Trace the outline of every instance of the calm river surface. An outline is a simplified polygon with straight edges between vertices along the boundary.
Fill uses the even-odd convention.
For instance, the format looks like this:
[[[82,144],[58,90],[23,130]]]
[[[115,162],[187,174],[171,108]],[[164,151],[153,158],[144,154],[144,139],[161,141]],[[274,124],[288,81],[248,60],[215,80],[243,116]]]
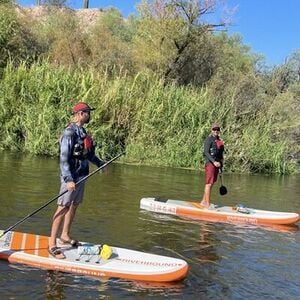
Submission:
[[[1,299],[165,299],[299,299],[300,291],[300,232],[298,228],[284,229],[258,227],[206,222],[146,212],[139,209],[139,200],[145,196],[160,196],[175,199],[196,200],[201,197],[203,188],[203,174],[197,171],[164,168],[142,167],[120,164],[112,164],[107,173],[93,175],[87,182],[85,199],[79,210],[72,228],[72,236],[81,240],[96,243],[107,243],[111,245],[185,259],[189,264],[190,270],[187,278],[180,282],[164,286],[124,280],[93,278],[64,273],[58,273],[0,261],[0,283]],[[2,154],[0,158],[0,229],[5,229],[36,209],[58,194],[59,185],[58,176],[58,160],[54,159]],[[222,197],[218,195],[218,186],[214,188],[213,199],[216,204],[230,205],[240,203],[260,209],[300,212],[300,176],[275,176],[224,174],[224,184],[228,187],[229,194]],[[49,235],[52,214],[57,206],[53,203],[17,227],[18,231]]]

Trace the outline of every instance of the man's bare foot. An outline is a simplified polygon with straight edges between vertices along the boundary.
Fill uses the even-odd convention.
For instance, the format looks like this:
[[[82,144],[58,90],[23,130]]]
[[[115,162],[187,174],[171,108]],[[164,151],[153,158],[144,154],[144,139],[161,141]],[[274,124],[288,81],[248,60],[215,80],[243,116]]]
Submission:
[[[205,202],[201,201],[200,204],[203,208],[209,208],[210,204],[207,202]]]
[[[65,259],[65,255],[63,254],[62,250],[61,250],[56,246],[52,246],[54,247],[49,247],[48,250],[49,254],[53,256],[54,258],[61,259]]]

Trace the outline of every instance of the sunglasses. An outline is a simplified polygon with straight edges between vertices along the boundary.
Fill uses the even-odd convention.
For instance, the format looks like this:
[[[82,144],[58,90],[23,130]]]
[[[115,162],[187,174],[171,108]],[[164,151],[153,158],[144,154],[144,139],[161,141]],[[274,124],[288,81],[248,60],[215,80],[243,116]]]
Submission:
[[[89,114],[90,114],[90,110],[82,110],[82,112]]]
[[[212,128],[213,131],[220,131],[220,128]]]

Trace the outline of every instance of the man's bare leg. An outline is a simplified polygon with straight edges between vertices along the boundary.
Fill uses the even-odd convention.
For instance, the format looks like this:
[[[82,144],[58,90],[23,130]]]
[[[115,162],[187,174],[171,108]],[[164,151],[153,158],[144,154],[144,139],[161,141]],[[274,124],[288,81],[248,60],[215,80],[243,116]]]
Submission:
[[[49,243],[49,249],[55,249],[56,247],[56,240],[58,233],[59,230],[64,217],[68,210],[68,208],[63,206],[58,206],[56,211],[53,217],[53,219],[51,231],[51,235]],[[58,254],[54,257],[61,259],[65,257],[63,254]]]
[[[200,204],[204,206],[205,207],[209,207],[210,203],[210,197],[212,188],[212,184],[207,184],[205,185],[204,194],[202,200]]]
[[[72,240],[71,239],[70,234],[70,230],[72,222],[73,222],[77,207],[79,206],[77,205],[71,204],[71,205],[69,208],[69,209],[65,215],[63,229],[61,234],[61,238],[66,241]]]

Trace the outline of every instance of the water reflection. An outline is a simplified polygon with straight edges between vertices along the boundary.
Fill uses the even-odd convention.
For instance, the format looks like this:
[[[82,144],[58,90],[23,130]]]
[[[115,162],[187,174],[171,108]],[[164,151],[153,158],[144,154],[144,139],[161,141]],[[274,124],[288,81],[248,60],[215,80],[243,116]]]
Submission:
[[[291,224],[293,225],[274,225],[262,226],[265,230],[281,232],[290,233],[294,233],[299,231],[299,226],[295,224]]]
[[[76,293],[78,296],[78,299],[82,297],[77,292],[87,294],[82,298],[86,299],[90,298],[105,299],[108,293],[109,289],[109,282],[114,280],[107,278],[98,278],[79,276],[76,275],[72,276],[68,274],[55,271],[45,271],[46,273],[45,279],[46,287],[45,295],[47,300],[65,299],[69,298],[70,290],[73,290],[74,296],[71,298],[77,298],[75,295]]]
[[[54,271],[47,271],[46,274],[46,280],[45,278],[46,284],[46,299],[51,300],[62,299],[66,299],[65,292],[64,294],[64,289],[65,279],[62,273]]]
[[[182,281],[178,282],[165,283],[151,282],[133,281],[120,279],[102,278],[82,277],[78,276],[76,280],[70,280],[66,274],[54,271],[46,271],[46,276],[45,280],[46,284],[45,298],[48,300],[67,299],[70,289],[76,290],[80,292],[86,291],[90,296],[92,291],[96,299],[106,299],[109,294],[112,298],[115,290],[119,289],[118,298],[126,298],[132,293],[148,293],[150,289],[154,293],[161,293],[167,295],[181,295],[185,285]],[[93,299],[95,298],[89,296],[83,299],[89,298]],[[121,293],[123,297],[120,297]]]
[[[198,257],[198,261],[202,263],[213,263],[218,261],[219,257],[216,251],[216,246],[219,242],[218,239],[209,225],[203,224],[200,229],[199,236],[199,243],[198,241],[200,252],[200,256]]]
[[[283,299],[298,299],[300,292],[299,280],[300,272],[300,232],[298,226],[261,226],[219,223],[151,213],[139,209],[139,202],[142,197],[159,195],[163,197],[177,199],[198,199],[202,192],[202,174],[196,171],[161,168],[141,167],[113,164],[107,174],[94,175],[87,183],[87,189],[83,205],[79,209],[72,231],[73,236],[83,241],[98,243],[106,243],[115,246],[181,258],[187,261],[190,267],[188,277],[180,282],[169,284],[148,283],[104,278],[93,278],[71,274],[35,269],[20,265],[12,265],[4,261],[0,261],[0,290],[3,299],[145,299],[152,297],[156,299],[168,298],[173,299],[261,299],[269,298]],[[0,156],[0,229],[5,229],[43,204],[57,193],[59,187],[58,176],[58,162],[54,159],[29,157],[16,155],[5,155]],[[231,205],[237,203],[242,203],[249,207],[279,211],[300,211],[299,195],[300,191],[300,175],[282,177],[254,175],[225,174],[229,194],[224,197],[218,196],[218,189],[214,189],[213,200],[217,205]],[[18,226],[17,230],[45,235],[50,233],[51,218],[55,205],[48,207]]]

